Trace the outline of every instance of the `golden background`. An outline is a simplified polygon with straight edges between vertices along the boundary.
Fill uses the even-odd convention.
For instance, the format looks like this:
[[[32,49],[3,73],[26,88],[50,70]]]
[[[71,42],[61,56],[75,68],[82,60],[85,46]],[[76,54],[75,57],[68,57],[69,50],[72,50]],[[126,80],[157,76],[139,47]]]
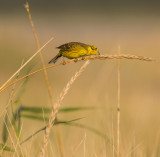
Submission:
[[[120,44],[121,54],[134,54],[134,55],[151,57],[157,60],[157,62],[146,62],[144,61],[121,59],[121,97],[120,148],[121,156],[146,157],[158,157],[160,154],[160,95],[160,74],[159,69],[160,47],[160,13],[158,9],[159,2],[155,1],[151,2],[147,1],[137,2],[139,1],[131,2],[123,1],[122,3],[118,2],[100,1],[51,1],[29,2],[32,16],[41,46],[44,45],[53,35],[54,39],[42,52],[46,63],[59,52],[56,47],[64,43],[75,41],[96,45],[99,49],[101,54],[118,54],[118,47]],[[68,120],[76,118],[86,117],[78,122],[97,129],[104,133],[112,140],[113,134],[116,142],[116,124],[117,86],[117,59],[111,60],[93,60],[81,76],[77,79],[64,99],[61,107],[71,107],[75,106],[94,107],[94,110],[81,111],[68,114],[59,114],[59,119]],[[24,7],[24,1],[7,1],[1,3],[0,26],[0,84],[2,85],[20,66],[23,60],[25,61],[36,52],[36,45],[28,17]],[[85,136],[86,157],[93,156],[112,156],[112,144],[105,143],[104,139],[84,128],[79,128],[67,126],[60,126],[63,146],[65,156],[71,156],[76,147]],[[50,107],[50,103],[46,85],[44,79],[43,72],[38,73],[38,74],[31,76],[20,101],[22,105],[29,106]],[[79,62],[57,67],[47,70],[53,93],[54,101],[56,101],[61,91],[66,84],[84,62]],[[26,156],[36,156],[40,150],[43,139],[43,131],[21,146]],[[33,133],[44,125],[44,123],[26,119],[22,119],[22,130],[21,139],[25,139],[29,135]],[[48,148],[48,156],[59,154],[56,133],[52,128]],[[32,70],[41,69],[41,63],[38,55],[20,74],[20,76],[25,75],[30,65],[34,66]],[[8,99],[11,87],[0,94],[0,110],[4,109]],[[84,143],[75,152],[75,157],[82,157],[84,153]],[[14,99],[21,86],[21,82],[16,85]],[[3,125],[3,116],[1,116],[0,129]]]

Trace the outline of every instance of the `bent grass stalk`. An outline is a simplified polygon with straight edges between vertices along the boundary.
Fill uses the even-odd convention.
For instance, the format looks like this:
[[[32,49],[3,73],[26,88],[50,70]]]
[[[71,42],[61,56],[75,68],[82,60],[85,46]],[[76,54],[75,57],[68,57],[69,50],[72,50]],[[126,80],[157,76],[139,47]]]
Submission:
[[[65,62],[66,64],[73,63],[86,60],[94,60],[98,59],[102,60],[109,59],[135,59],[145,61],[155,62],[156,60],[152,58],[143,56],[129,55],[122,54],[120,55],[106,55],[92,56],[88,56],[83,58],[73,59]],[[57,66],[64,65],[64,63],[58,63],[60,64],[56,64],[49,66],[46,67],[35,71],[20,78],[7,85],[1,89],[0,88],[0,93],[9,87],[17,82],[18,82],[23,79],[27,77],[35,74],[44,70],[45,69],[49,69]]]
[[[40,157],[44,157],[45,155],[45,150],[47,146],[49,136],[50,132],[51,129],[55,119],[56,115],[57,114],[61,104],[65,96],[68,92],[71,86],[74,82],[82,73],[86,68],[90,62],[88,61],[86,61],[82,67],[81,67],[79,71],[75,73],[75,74],[67,84],[64,88],[60,94],[60,95],[52,110],[50,118],[49,117],[49,122],[47,127],[45,131],[44,139],[42,148],[41,149]]]

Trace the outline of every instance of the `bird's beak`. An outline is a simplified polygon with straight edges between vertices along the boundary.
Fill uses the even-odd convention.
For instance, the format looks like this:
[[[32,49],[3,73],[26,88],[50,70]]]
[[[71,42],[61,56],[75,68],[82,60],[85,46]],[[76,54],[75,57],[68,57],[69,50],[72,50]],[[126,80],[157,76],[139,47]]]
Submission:
[[[100,54],[99,50],[98,52],[97,52],[99,56]]]

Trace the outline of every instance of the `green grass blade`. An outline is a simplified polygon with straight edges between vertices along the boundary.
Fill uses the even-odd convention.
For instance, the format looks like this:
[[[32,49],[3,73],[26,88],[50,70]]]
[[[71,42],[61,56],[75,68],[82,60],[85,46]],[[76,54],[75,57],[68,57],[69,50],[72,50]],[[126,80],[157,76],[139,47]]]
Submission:
[[[49,108],[35,107],[27,107],[23,106],[22,111],[25,112],[35,113],[39,114],[43,114],[43,113],[47,114],[51,112],[51,109]]]
[[[18,106],[20,107],[13,113],[12,124],[14,127],[16,134],[17,138],[19,138],[21,126],[21,114],[22,106]]]
[[[72,112],[86,110],[90,110],[95,108],[92,107],[65,107],[67,108],[62,108],[58,111],[61,112],[66,112],[64,113],[68,112]]]
[[[22,106],[22,111],[25,112],[35,113],[40,114],[45,113],[46,114],[51,113],[51,108],[47,108],[37,107],[28,107]],[[63,108],[58,111],[60,112],[67,113],[68,112],[72,112],[86,110],[95,109],[92,107],[65,107],[67,108]]]
[[[40,132],[45,130],[47,126],[44,127],[38,130],[34,133],[21,142],[20,144],[22,144],[26,142],[36,135]],[[63,124],[64,123],[69,123],[80,120],[81,119],[83,118],[76,118],[78,119],[74,119],[69,121],[56,121],[53,125]]]
[[[15,150],[3,144],[0,144],[0,150],[9,151],[10,152],[14,152]]]
[[[108,142],[110,142],[110,140],[108,136],[107,136],[103,133],[96,129],[82,124],[76,123],[62,123],[65,125],[76,126],[77,127],[84,128],[102,137]]]
[[[45,121],[43,120],[48,121],[49,118],[47,117],[42,117],[34,115],[32,115],[22,114],[21,117],[34,120]]]
[[[2,137],[3,143],[7,143],[6,142],[8,138],[8,132],[6,126],[7,124],[8,126],[8,119],[6,114],[5,119],[3,124]]]
[[[29,80],[29,77],[28,77],[24,80],[23,84],[22,84],[20,89],[17,95],[17,97],[15,101],[14,100],[14,104],[19,105],[21,99],[23,94],[24,94],[26,86]]]
[[[27,84],[30,78],[28,77],[26,77],[22,84],[20,89],[17,94],[16,98],[14,102],[14,104],[19,105],[20,102],[23,94],[24,94],[26,87]],[[31,65],[29,66],[31,67],[28,67],[26,74],[29,74],[31,70],[32,70],[35,65],[33,64]]]

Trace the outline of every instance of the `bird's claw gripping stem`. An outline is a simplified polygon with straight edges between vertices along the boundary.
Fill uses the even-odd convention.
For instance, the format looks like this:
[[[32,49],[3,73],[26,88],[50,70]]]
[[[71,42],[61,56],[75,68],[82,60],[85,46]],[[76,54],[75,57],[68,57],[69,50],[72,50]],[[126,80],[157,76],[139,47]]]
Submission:
[[[77,57],[76,59],[74,59],[75,64],[78,60]]]
[[[67,63],[63,60],[62,64],[65,65]]]

